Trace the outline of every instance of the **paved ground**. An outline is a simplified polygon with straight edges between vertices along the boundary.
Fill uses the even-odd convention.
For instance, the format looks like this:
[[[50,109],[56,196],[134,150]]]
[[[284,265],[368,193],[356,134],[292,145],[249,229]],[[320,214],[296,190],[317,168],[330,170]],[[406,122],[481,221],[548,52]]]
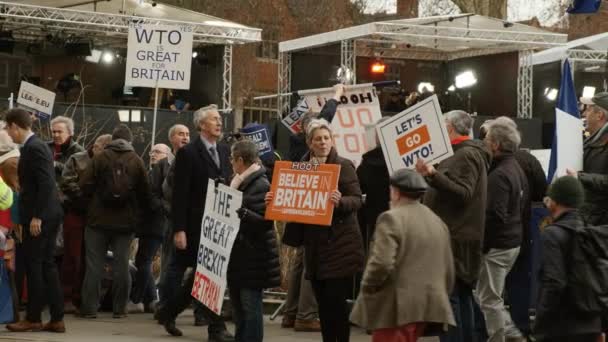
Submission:
[[[206,328],[195,327],[192,325],[193,317],[190,311],[179,317],[178,325],[184,332],[184,336],[179,338],[173,338],[166,334],[163,328],[152,320],[152,314],[134,314],[123,320],[114,320],[109,313],[100,314],[99,318],[95,320],[87,320],[76,318],[72,315],[66,316],[68,333],[64,334],[38,333],[23,333],[17,334],[6,331],[0,332],[0,341],[38,341],[61,342],[109,342],[166,342],[173,341],[186,342],[195,341],[199,342],[207,340]],[[272,322],[266,318],[264,341],[275,342],[295,341],[293,342],[321,341],[320,333],[295,333],[292,329],[280,329],[280,318]],[[361,329],[353,328],[351,342],[371,341],[371,337],[366,334]],[[428,342],[434,342],[433,339],[424,340]],[[229,326],[232,331],[233,327]]]

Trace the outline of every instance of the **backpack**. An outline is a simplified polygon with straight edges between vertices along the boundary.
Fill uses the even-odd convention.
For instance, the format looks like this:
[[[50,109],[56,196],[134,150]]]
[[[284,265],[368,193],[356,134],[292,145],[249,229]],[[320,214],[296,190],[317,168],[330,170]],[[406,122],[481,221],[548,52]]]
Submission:
[[[110,168],[105,171],[103,175],[101,194],[102,202],[108,207],[115,208],[122,207],[126,205],[131,195],[133,189],[132,188],[131,181],[128,169],[127,161],[125,157],[120,156],[110,162]]]
[[[608,226],[583,226],[575,228],[558,225],[570,232],[571,248],[567,268],[567,288],[571,303],[580,313],[600,314],[608,311]]]

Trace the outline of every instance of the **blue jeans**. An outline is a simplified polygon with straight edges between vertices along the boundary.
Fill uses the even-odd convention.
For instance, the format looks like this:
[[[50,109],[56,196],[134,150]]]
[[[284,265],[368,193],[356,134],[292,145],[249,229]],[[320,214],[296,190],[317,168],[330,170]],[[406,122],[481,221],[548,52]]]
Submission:
[[[229,289],[231,302],[233,307],[233,318],[236,327],[235,342],[263,342],[263,289],[239,288],[231,285]]]
[[[457,325],[456,327],[450,327],[448,333],[440,338],[441,342],[481,342],[486,341],[485,334],[485,326],[483,316],[479,307],[473,296],[473,288],[457,278],[450,298],[450,302],[454,313],[454,317]]]
[[[139,239],[138,245],[138,249],[135,260],[135,264],[137,271],[135,281],[135,287],[131,296],[131,301],[134,303],[140,303],[149,304],[157,299],[155,282],[152,273],[152,263],[155,256],[162,243],[162,239],[151,237],[143,237]]]

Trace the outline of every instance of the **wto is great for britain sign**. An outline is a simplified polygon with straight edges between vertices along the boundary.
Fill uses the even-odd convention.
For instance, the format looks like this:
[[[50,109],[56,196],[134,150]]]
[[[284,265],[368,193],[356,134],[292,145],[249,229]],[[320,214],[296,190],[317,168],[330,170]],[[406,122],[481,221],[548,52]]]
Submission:
[[[129,27],[128,40],[128,47],[125,80],[126,86],[139,87],[179,89],[189,89],[192,59],[193,30],[191,26],[180,26],[158,25],[131,23]]]

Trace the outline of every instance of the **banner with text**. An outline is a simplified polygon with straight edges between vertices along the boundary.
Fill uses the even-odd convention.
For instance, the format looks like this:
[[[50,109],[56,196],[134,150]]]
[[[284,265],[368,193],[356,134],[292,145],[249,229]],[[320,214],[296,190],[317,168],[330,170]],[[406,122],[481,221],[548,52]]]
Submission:
[[[331,123],[335,141],[335,148],[340,156],[353,161],[356,167],[360,164],[362,155],[370,149],[367,143],[365,126],[376,123],[382,116],[378,98],[375,89],[372,84],[347,87],[338,107],[336,114]],[[334,97],[334,90],[332,89],[323,92],[309,95],[305,95],[307,105],[314,113],[319,113],[326,101]]]
[[[34,110],[38,112],[42,118],[49,118],[52,114],[56,94],[55,93],[45,89],[24,81],[21,81],[18,97],[16,102],[28,109]]]
[[[131,23],[129,26],[127,60],[126,65],[125,86],[138,87],[180,89],[189,89],[192,59],[192,52],[193,32],[191,26],[179,26]]]
[[[241,133],[245,139],[250,140],[256,144],[258,148],[258,153],[259,157],[263,159],[273,154],[273,151],[269,131],[266,125],[256,124],[249,124],[241,129]]]
[[[216,187],[214,181],[209,178],[204,213],[202,222],[200,243],[198,248],[196,272],[191,295],[204,305],[217,314],[221,313],[224,295],[227,285],[227,270],[232,248],[240,227],[240,220],[236,211],[242,204],[242,193],[221,183]]]
[[[306,98],[301,98],[298,102],[295,108],[286,117],[281,120],[282,124],[288,129],[289,129],[292,134],[298,134],[302,131],[301,122],[304,116],[309,112],[310,108],[307,103]]]
[[[330,199],[332,191],[337,190],[340,170],[340,165],[330,164],[316,164],[304,162],[277,161],[275,165],[271,187],[274,196],[272,201],[266,210],[266,219],[273,220],[330,226],[332,220],[334,206]]]
[[[427,163],[436,164],[453,155],[453,151],[439,103],[436,94],[409,108],[377,126],[377,132],[390,175],[401,168],[413,169],[418,159],[422,159]]]

